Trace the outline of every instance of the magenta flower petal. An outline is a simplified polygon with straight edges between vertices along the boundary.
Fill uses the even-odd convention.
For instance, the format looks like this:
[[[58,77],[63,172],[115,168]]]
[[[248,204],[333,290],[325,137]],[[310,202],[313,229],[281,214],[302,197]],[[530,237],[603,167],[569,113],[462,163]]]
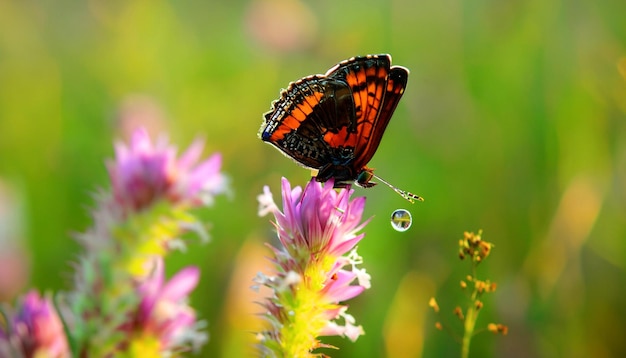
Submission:
[[[204,142],[200,139],[196,139],[189,147],[181,156],[178,161],[179,167],[183,170],[191,170],[195,163],[199,160],[203,150],[204,146]]]
[[[163,299],[170,301],[178,301],[186,297],[197,286],[200,276],[200,271],[198,267],[190,266],[183,269],[173,276],[162,288],[160,296]]]
[[[366,289],[364,287],[357,285],[349,285],[358,276],[354,273],[342,270],[334,274],[332,279],[327,284],[323,291],[329,301],[335,303],[345,301],[357,296]]]

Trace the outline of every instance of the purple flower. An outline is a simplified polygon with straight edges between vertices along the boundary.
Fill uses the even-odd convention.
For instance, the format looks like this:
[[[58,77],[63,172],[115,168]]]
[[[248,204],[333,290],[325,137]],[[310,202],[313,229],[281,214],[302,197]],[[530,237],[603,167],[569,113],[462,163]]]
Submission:
[[[31,291],[24,296],[16,315],[9,319],[10,323],[6,330],[0,326],[0,356],[5,356],[9,351],[13,355],[28,357],[69,357],[70,353],[62,323],[57,313],[49,299],[43,298],[35,291]]]
[[[116,144],[116,159],[107,163],[113,187],[114,197],[121,206],[134,211],[139,211],[159,199],[166,199],[176,203],[187,203],[192,205],[211,204],[215,195],[226,191],[226,179],[220,172],[221,160],[220,154],[215,154],[205,161],[198,163],[203,149],[203,143],[199,141],[194,142],[180,158],[176,158],[176,148],[168,144],[167,140],[163,136],[153,145],[146,130],[142,128],[133,133],[130,146],[126,146],[121,143]]]
[[[273,276],[258,275],[255,281],[274,290],[274,296],[264,302],[272,326],[260,335],[262,349],[283,356],[291,356],[301,354],[323,346],[316,337],[326,335],[344,335],[354,341],[363,333],[362,327],[354,325],[354,318],[346,313],[347,306],[339,304],[358,295],[370,286],[370,276],[363,270],[356,267],[363,262],[356,252],[355,245],[364,237],[364,233],[359,233],[367,223],[361,221],[366,198],[360,197],[350,200],[353,191],[348,189],[334,190],[332,179],[325,184],[311,180],[303,190],[299,187],[292,189],[288,181],[282,178],[282,212],[276,205],[268,188],[264,187],[264,194],[259,196],[259,215],[273,213],[276,220],[275,224],[281,248],[271,247],[274,253],[273,263],[277,266]],[[338,323],[342,318],[343,324]]]
[[[173,276],[169,281],[165,282],[162,258],[156,258],[153,272],[138,286],[138,292],[141,298],[138,312],[132,328],[133,334],[139,337],[152,337],[158,340],[161,352],[183,350],[190,345],[194,350],[206,341],[206,335],[195,330],[202,327],[196,320],[195,312],[187,303],[187,297],[196,286],[199,279],[200,273],[198,267],[186,267]]]

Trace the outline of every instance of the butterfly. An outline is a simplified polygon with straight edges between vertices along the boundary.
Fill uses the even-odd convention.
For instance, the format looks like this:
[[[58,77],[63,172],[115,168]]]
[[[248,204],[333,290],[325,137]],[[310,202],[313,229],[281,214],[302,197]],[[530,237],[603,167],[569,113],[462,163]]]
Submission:
[[[386,54],[355,57],[340,62],[322,75],[311,75],[291,83],[286,90],[282,90],[279,99],[273,102],[270,111],[264,114],[264,120],[259,132],[259,138],[272,145],[304,167],[317,170],[316,181],[323,182],[333,178],[336,187],[346,187],[354,183],[366,189],[377,184],[371,181],[374,177],[387,185],[410,202],[423,199],[417,195],[398,189],[376,175],[367,165],[376,152],[389,121],[404,92],[408,79],[409,70],[400,66],[391,66],[391,56]]]

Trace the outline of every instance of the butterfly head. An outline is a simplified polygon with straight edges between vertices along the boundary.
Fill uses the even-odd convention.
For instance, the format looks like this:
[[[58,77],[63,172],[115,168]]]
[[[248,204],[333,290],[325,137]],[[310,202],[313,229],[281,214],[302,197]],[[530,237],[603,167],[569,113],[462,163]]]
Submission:
[[[374,178],[373,170],[369,168],[365,167],[361,171],[357,176],[356,181],[356,185],[357,185],[364,188],[369,188],[374,186],[378,183],[372,182],[371,183],[371,179]]]

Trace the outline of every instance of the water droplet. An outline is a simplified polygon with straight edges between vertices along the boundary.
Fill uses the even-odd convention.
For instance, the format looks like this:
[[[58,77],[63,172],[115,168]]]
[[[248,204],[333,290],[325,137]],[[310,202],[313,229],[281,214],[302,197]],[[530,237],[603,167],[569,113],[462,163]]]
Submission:
[[[391,225],[395,230],[399,232],[403,232],[407,231],[410,227],[412,223],[412,218],[410,212],[404,209],[396,209],[391,215]]]

